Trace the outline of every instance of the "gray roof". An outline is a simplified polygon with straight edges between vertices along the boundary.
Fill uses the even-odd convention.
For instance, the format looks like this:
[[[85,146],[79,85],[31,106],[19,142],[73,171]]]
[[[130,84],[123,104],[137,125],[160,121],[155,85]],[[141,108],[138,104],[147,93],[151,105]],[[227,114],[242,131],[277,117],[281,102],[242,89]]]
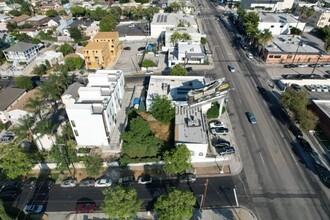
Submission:
[[[0,111],[4,111],[5,110],[14,102],[26,91],[23,89],[8,87],[0,91]]]
[[[68,94],[72,96],[72,98],[74,98],[78,97],[79,94],[78,93],[79,88],[85,86],[80,83],[76,82],[72,84],[71,84],[63,94],[64,95]]]
[[[4,50],[4,51],[11,52],[23,52],[28,50],[36,46],[37,46],[39,45],[23,42],[18,42],[9,48]]]
[[[54,17],[51,17],[50,20],[52,20],[59,24],[60,24],[60,22],[61,18],[58,16]]]

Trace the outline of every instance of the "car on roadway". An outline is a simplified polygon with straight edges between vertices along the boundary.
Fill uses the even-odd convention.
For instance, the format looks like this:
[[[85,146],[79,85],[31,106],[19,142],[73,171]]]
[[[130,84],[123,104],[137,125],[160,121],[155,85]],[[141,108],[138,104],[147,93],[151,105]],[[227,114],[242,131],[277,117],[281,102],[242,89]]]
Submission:
[[[297,140],[305,151],[308,152],[312,152],[313,150],[311,146],[308,141],[307,141],[303,138],[302,137],[298,137]]]
[[[75,212],[78,213],[91,213],[95,211],[96,207],[96,206],[95,202],[89,201],[83,202],[84,201],[80,202],[77,202],[75,209]]]
[[[123,50],[131,50],[131,47],[124,47]]]
[[[96,181],[94,185],[94,187],[110,187],[112,184],[112,180],[110,179],[103,178],[96,180]]]
[[[253,59],[253,57],[252,53],[248,52],[247,54],[246,52],[246,56],[250,59]]]
[[[228,65],[228,68],[230,72],[234,73],[235,72],[235,68],[231,65]]]
[[[3,76],[2,79],[7,80],[11,78],[8,76]]]
[[[221,128],[214,128],[210,129],[211,134],[214,135],[227,135],[229,133],[229,129],[224,127],[219,127]]]
[[[139,52],[135,55],[139,56],[143,56],[143,52]]]
[[[43,205],[33,204],[29,204],[27,205],[23,208],[23,212],[26,214],[40,214],[43,210]]]
[[[216,142],[212,145],[216,148],[230,147],[231,145],[232,144],[228,141],[223,139],[219,139],[213,142]]]
[[[181,183],[192,183],[196,181],[196,179],[197,179],[195,174],[191,173],[185,173],[178,176],[178,181]]]
[[[28,179],[24,182],[24,188],[27,188],[32,189],[36,186],[37,182],[37,178],[33,177],[32,177]]]
[[[291,84],[292,89],[296,91],[296,92],[300,92],[301,90],[301,89],[300,85],[296,84]]]
[[[60,186],[65,188],[74,187],[76,186],[76,180],[73,178],[69,178],[65,180],[61,183],[61,184]]]
[[[48,179],[48,180],[40,182],[37,184],[37,188],[47,188],[49,189],[53,187],[55,183],[55,181],[51,179]]]
[[[142,184],[143,185],[152,183],[152,177],[149,175],[144,175],[138,178],[138,184]]]
[[[153,75],[155,73],[152,71],[149,71],[145,72],[145,75]]]
[[[79,184],[80,187],[93,187],[95,183],[95,179],[91,178],[86,178],[82,180],[81,180]]]
[[[224,123],[218,120],[213,120],[209,122],[209,127],[212,128],[217,128],[224,127]]]
[[[257,124],[256,119],[253,113],[251,112],[246,112],[246,115],[248,119],[251,124],[256,124],[256,122]]]
[[[304,68],[308,67],[308,64],[297,64],[297,67],[300,68]]]

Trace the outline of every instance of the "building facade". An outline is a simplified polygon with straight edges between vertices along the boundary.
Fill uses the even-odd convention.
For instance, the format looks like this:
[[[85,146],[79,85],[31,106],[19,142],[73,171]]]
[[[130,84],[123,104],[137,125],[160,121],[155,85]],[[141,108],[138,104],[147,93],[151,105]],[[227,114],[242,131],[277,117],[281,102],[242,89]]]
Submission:
[[[66,111],[78,146],[99,147],[101,148],[109,145],[111,138],[111,130],[116,123],[116,118],[119,110],[121,109],[122,101],[124,94],[124,84],[125,84],[123,71],[119,70],[97,70],[95,74],[90,74],[88,77],[88,83],[86,87],[81,87],[77,90],[79,95],[73,104],[66,105]]]
[[[39,16],[32,17],[26,20],[25,23],[28,24],[32,25],[34,27],[47,26],[49,21],[50,21],[50,18],[46,16],[42,15],[37,15]]]

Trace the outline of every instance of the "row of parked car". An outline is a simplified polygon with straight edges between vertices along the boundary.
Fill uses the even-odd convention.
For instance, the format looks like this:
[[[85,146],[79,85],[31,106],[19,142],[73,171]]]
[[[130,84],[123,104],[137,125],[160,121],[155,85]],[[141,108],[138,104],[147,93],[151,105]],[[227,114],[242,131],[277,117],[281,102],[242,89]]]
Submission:
[[[224,155],[231,154],[235,153],[235,149],[231,144],[230,142],[225,140],[221,138],[217,138],[212,140],[213,143],[212,144],[215,148],[217,153],[220,155]],[[213,120],[209,122],[209,126],[211,134],[214,135],[227,135],[229,132],[228,128],[225,127],[224,123],[218,120]]]
[[[319,67],[330,67],[330,63],[326,63],[322,64],[286,64],[285,63],[284,68],[301,68],[312,67],[310,68]]]
[[[284,74],[283,73],[282,78],[287,79],[323,79],[327,77],[324,77],[328,75],[323,76],[323,77],[317,74]]]
[[[210,133],[213,135],[227,135],[229,133],[229,129],[225,127],[224,123],[218,120],[213,120],[209,122]]]
[[[304,86],[307,87],[305,88],[312,92],[329,92],[330,90],[330,86],[328,85],[308,85]]]

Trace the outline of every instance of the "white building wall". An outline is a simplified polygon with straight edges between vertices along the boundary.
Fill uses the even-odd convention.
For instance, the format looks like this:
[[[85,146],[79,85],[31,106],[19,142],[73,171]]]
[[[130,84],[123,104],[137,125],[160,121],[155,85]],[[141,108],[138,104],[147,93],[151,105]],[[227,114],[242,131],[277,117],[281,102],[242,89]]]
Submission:
[[[297,23],[288,23],[270,22],[259,22],[258,30],[259,29],[262,31],[266,29],[269,29],[272,33],[272,35],[285,35],[290,34],[290,30],[292,27],[296,27],[300,29],[301,30],[303,30],[305,26],[305,23],[301,22],[298,23],[298,25],[297,27]]]
[[[24,117],[25,116],[29,114],[32,116],[32,113],[30,113],[26,111],[18,109],[13,109],[15,110],[8,111],[8,117],[9,117],[11,122],[14,124],[15,124],[19,123],[19,119]]]
[[[177,145],[181,144],[185,144],[191,153],[191,162],[204,162],[206,157],[208,146],[208,144],[203,144],[183,143],[178,143]]]

